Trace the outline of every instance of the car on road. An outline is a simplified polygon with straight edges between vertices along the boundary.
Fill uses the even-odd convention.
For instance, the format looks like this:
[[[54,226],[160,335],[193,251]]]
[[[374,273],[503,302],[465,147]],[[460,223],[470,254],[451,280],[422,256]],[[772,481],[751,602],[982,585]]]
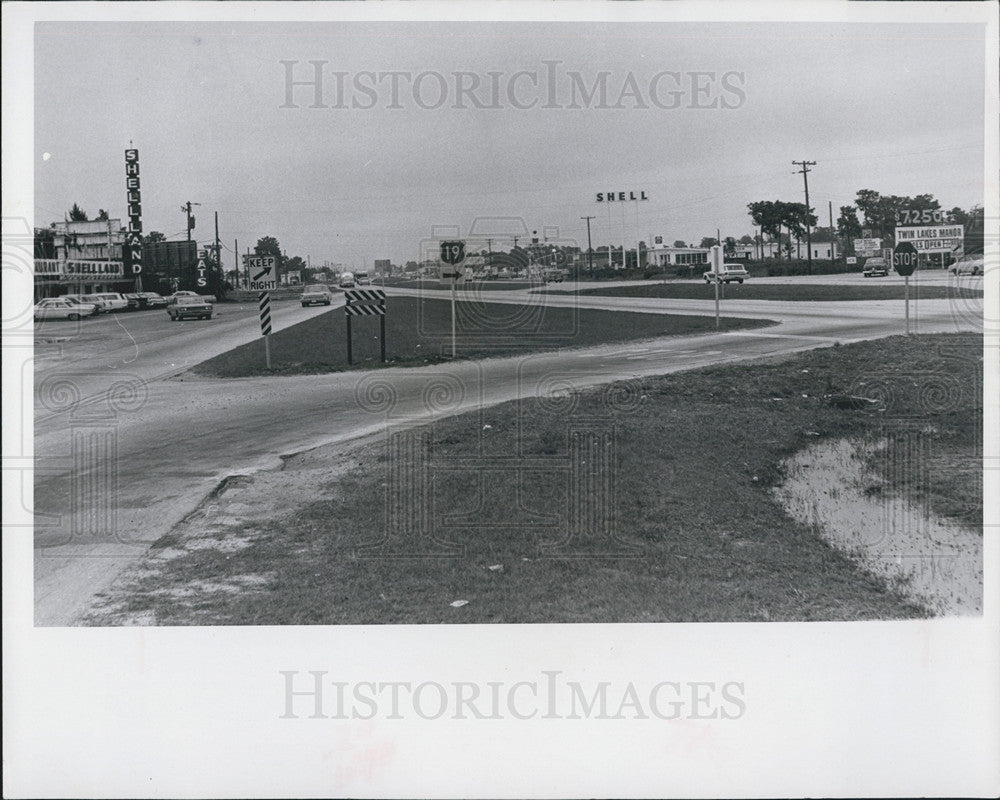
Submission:
[[[355,277],[352,272],[345,272],[340,275],[338,286],[341,288],[354,288],[356,284]]]
[[[51,319],[64,319],[77,320],[83,317],[92,316],[98,313],[97,305],[84,303],[75,303],[63,297],[59,298],[47,298],[40,301],[34,307],[33,315],[36,321]]]
[[[749,277],[749,273],[742,264],[728,263],[724,263],[718,277],[715,272],[711,270],[704,273],[703,278],[705,282],[710,284],[715,280],[721,283],[726,283],[735,282],[742,284]]]
[[[967,274],[975,276],[984,274],[985,262],[985,257],[981,255],[977,255],[964,258],[954,263],[951,268],[951,272],[955,275],[960,275]]]
[[[889,273],[888,266],[884,258],[880,257],[870,257],[865,263],[865,267],[862,273],[863,277],[886,277]]]
[[[185,318],[206,319],[211,319],[213,314],[213,305],[200,297],[183,296],[178,298],[168,307],[167,312],[173,322]]]
[[[367,285],[371,285],[371,280],[369,274],[366,272],[356,272],[355,275],[355,284],[358,286]]]
[[[326,284],[312,284],[304,287],[300,300],[302,307],[306,307],[315,304],[325,305],[330,306],[334,295]]]

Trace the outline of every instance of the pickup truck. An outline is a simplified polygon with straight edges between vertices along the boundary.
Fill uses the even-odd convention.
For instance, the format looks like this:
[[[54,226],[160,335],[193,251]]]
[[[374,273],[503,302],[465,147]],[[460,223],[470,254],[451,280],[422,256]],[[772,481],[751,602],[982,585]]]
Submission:
[[[704,273],[703,277],[706,283],[710,284],[715,280],[721,283],[726,283],[735,282],[742,284],[750,275],[742,264],[737,264],[723,263],[721,272],[717,276],[715,272],[711,270]]]

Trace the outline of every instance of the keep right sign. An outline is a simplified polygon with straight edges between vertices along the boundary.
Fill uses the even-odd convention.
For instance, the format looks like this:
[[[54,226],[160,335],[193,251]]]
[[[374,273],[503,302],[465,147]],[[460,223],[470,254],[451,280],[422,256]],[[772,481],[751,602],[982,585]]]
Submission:
[[[913,244],[906,242],[901,242],[894,247],[892,259],[894,270],[900,275],[906,277],[910,276],[916,268],[918,256],[917,251]]]

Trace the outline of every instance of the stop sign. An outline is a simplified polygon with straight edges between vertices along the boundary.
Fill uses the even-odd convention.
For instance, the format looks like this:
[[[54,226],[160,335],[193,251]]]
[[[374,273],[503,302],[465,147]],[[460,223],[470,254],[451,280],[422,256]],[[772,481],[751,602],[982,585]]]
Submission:
[[[897,274],[906,277],[910,276],[916,268],[918,256],[916,248],[910,242],[901,242],[896,245],[893,252],[893,266]]]

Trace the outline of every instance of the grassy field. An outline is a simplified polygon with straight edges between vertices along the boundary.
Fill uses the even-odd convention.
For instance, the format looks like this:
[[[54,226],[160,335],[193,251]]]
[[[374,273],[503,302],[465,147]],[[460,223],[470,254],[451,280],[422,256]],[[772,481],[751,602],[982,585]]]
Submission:
[[[458,358],[486,357],[590,346],[657,337],[715,332],[714,317],[648,314],[582,309],[545,307],[539,303],[525,306],[465,301],[456,304]],[[339,308],[271,335],[272,370],[266,370],[262,337],[195,366],[192,372],[213,377],[238,377],[266,374],[307,374],[351,369],[347,362],[345,313]],[[450,359],[451,301],[434,298],[390,297],[386,319],[386,366],[421,366]],[[353,318],[353,368],[382,366],[379,359],[379,318],[368,316]],[[721,331],[766,325],[766,321],[723,317]]]
[[[312,624],[732,621],[893,619],[924,616],[926,612],[870,577],[811,530],[787,517],[770,492],[782,480],[781,460],[825,437],[879,436],[898,423],[921,426],[929,440],[927,499],[934,510],[973,526],[981,523],[981,337],[940,335],[889,339],[811,351],[781,360],[711,368],[618,384],[560,398],[516,402],[444,420],[422,429],[432,436],[427,516],[398,516],[399,497],[391,476],[425,463],[411,453],[389,457],[384,443],[345,453],[322,449],[289,460],[282,471],[256,476],[246,488],[213,500],[216,515],[164,537],[153,551],[171,554],[145,569],[95,620],[103,625],[136,618],[163,624]],[[614,485],[613,532],[587,523],[608,517],[586,505],[609,480]],[[914,476],[894,469],[882,491],[900,492]],[[880,403],[852,409],[851,395],[882,399]],[[574,452],[591,466],[573,474]],[[593,534],[560,546],[572,530]],[[450,558],[433,538],[454,543]],[[584,504],[573,500],[574,486],[583,488]],[[596,467],[604,458],[614,466],[609,474]],[[385,531],[389,537],[379,548],[370,546]]]
[[[731,283],[720,289],[720,296],[724,292],[725,299],[809,301],[904,300],[904,287],[900,285],[879,285],[875,278],[871,285],[824,285],[766,284],[754,283],[752,278],[743,284]],[[650,284],[587,289],[577,292],[584,295],[619,296],[629,297],[714,300],[714,286],[703,283],[648,283]],[[910,286],[912,299],[970,298],[983,296],[983,291],[960,287],[920,285],[914,282]],[[570,293],[549,289],[559,293]]]

